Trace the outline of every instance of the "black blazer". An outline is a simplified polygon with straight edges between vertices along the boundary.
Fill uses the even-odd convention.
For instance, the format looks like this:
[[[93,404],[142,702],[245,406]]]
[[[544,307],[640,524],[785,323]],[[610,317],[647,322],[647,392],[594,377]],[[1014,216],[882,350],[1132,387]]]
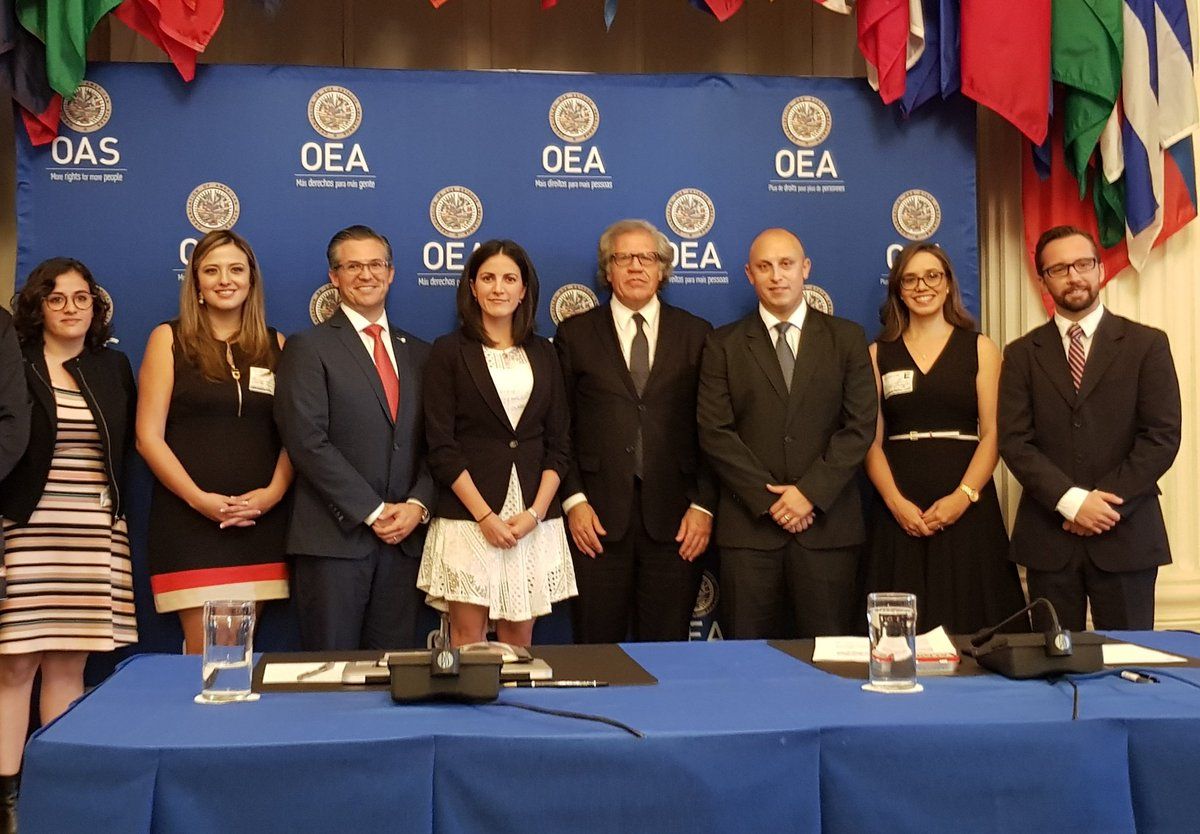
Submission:
[[[627,533],[634,482],[634,440],[640,425],[643,441],[642,516],[650,537],[661,542],[673,541],[684,513],[692,502],[716,513],[718,485],[699,447],[695,417],[701,354],[712,325],[687,311],[662,303],[654,361],[642,395],[638,396],[618,339],[610,306],[604,305],[570,318],[560,324],[555,339],[571,412],[573,456],[559,496],[565,498],[582,491],[596,511],[611,540],[620,540]]]
[[[425,528],[419,528],[397,546],[383,544],[364,521],[383,502],[401,502],[413,497],[431,509],[436,492],[425,462],[420,378],[429,349],[428,344],[391,326],[389,330],[400,382],[400,402],[397,418],[393,422],[378,372],[357,331],[340,308],[326,322],[288,338],[280,360],[274,413],[283,441],[297,473],[287,545],[289,553],[353,559],[365,558],[378,547],[396,547],[409,557],[420,558]]]
[[[97,423],[105,457],[105,469],[112,495],[114,517],[123,517],[126,508],[122,488],[125,455],[133,446],[136,389],[130,364],[125,354],[116,350],[103,348],[95,351],[86,350],[63,365],[75,380]],[[0,515],[18,522],[27,522],[44,491],[51,466],[57,429],[57,410],[41,343],[24,347],[25,378],[32,401],[29,441],[23,456],[0,485]]]
[[[0,307],[0,480],[8,475],[23,454],[28,442],[30,414],[30,396],[23,369],[22,355],[10,313]]]
[[[535,381],[528,403],[516,427],[511,426],[486,365],[482,345],[456,331],[435,340],[425,372],[425,427],[430,468],[439,488],[434,514],[447,519],[466,520],[474,518],[449,487],[465,469],[493,513],[501,510],[514,464],[526,506],[533,502],[544,470],[553,470],[563,477],[568,467],[569,423],[561,374],[553,346],[543,338],[532,336],[524,345]],[[547,517],[561,516],[559,504],[554,500]]]
[[[1053,320],[1009,344],[1001,374],[998,417],[1000,454],[1023,488],[1012,535],[1010,558],[1040,571],[1065,568],[1074,547],[1082,546],[1095,565],[1107,571],[1130,571],[1168,564],[1171,559],[1156,483],[1176,459],[1181,437],[1181,407],[1179,385],[1166,333],[1105,311],[1094,334],[1079,392],[1075,392],[1060,334]],[[1117,509],[1122,518],[1110,532],[1081,538],[1062,529],[1063,519],[1055,508],[1062,495],[1072,486],[1109,491],[1125,499]]]
[[[817,509],[813,526],[795,536],[803,546],[814,549],[852,547],[866,539],[856,475],[874,436],[878,405],[874,378],[863,329],[855,323],[808,309],[802,331],[790,393],[785,385],[772,340],[757,310],[743,319],[714,331],[707,341],[703,356],[697,410],[701,444],[722,484],[717,515],[717,541],[720,546],[766,550],[782,548],[790,536],[766,514],[778,497],[766,489],[766,483],[795,484]]]

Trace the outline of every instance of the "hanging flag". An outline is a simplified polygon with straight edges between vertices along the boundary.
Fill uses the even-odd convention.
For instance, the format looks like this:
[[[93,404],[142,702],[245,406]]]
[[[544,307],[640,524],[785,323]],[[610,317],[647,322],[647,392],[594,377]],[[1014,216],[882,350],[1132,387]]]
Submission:
[[[44,44],[18,23],[14,5],[10,0],[1,0],[0,5],[0,94],[11,98],[25,110],[32,114],[38,114],[50,108],[56,94],[50,85],[46,75],[46,52]]]
[[[1063,104],[1065,155],[1068,166],[1079,182],[1081,197],[1084,192],[1088,163],[1120,93],[1123,49],[1122,20],[1123,0],[1055,0],[1052,9],[1051,69],[1053,79],[1068,88]]]
[[[20,114],[32,145],[39,146],[51,143],[58,133],[63,101],[61,96],[55,93],[52,97],[50,102],[44,110],[35,113],[24,107],[21,108]]]
[[[744,0],[690,0],[690,4],[699,10],[709,12],[721,22],[725,22],[742,7]]]
[[[907,59],[909,52],[910,0],[859,0],[857,7],[857,24],[858,46],[868,65],[868,78],[879,92],[884,103],[889,104],[902,96],[905,89]]]
[[[961,90],[968,97],[993,110],[1013,124],[1035,144],[1041,144],[1046,135],[1049,116],[1051,9],[1050,0],[1021,0],[1020,14],[1013,11],[1013,0],[967,0],[961,7]]]
[[[185,81],[193,81],[198,54],[204,51],[221,24],[224,12],[224,0],[125,0],[113,14],[127,26],[144,37],[165,53]]]
[[[1172,144],[1189,144],[1178,139],[1190,136],[1197,126],[1196,96],[1193,76],[1189,13],[1186,0],[1124,0],[1125,58],[1123,65],[1123,118],[1110,118],[1102,143],[1106,179],[1123,176],[1125,199],[1125,228],[1131,264],[1140,271],[1155,244],[1172,234],[1181,217],[1178,190],[1189,190],[1186,183],[1194,178],[1194,167],[1189,158],[1181,161],[1163,153]],[[1173,214],[1168,225],[1164,204],[1171,201]],[[1167,196],[1168,168],[1171,168],[1172,195]]]
[[[610,31],[617,12],[617,0],[605,0],[604,7],[604,18],[606,31]]]
[[[945,99],[958,90],[960,82],[959,59],[959,20],[958,0],[923,0],[924,42],[924,51],[908,71],[905,92],[900,101],[900,109],[906,116],[922,104],[939,95]]]
[[[16,0],[15,7],[20,24],[46,46],[46,74],[51,88],[66,98],[73,96],[85,73],[87,41],[99,20],[119,4],[122,0]]]

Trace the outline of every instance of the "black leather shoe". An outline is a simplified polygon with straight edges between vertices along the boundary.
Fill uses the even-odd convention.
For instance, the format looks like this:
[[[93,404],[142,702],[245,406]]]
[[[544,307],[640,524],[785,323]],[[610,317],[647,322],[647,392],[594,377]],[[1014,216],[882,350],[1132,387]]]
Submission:
[[[17,813],[16,809],[19,780],[19,775],[0,776],[0,834],[17,834]]]

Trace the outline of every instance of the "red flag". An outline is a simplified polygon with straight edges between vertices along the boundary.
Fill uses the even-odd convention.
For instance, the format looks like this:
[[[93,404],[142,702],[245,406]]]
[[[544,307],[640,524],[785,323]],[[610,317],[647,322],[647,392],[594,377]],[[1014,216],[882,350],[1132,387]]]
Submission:
[[[1022,0],[1019,13],[1015,12],[1013,0],[970,0],[961,6],[961,49],[962,93],[993,110],[1013,124],[1035,144],[1040,145],[1045,139],[1049,115],[1050,78],[1051,0]]]
[[[734,14],[742,7],[744,0],[704,0],[705,4],[711,11],[713,15],[717,18],[719,22],[724,22]]]
[[[31,142],[34,146],[49,144],[57,136],[62,106],[62,97],[56,93],[52,98],[49,106],[40,113],[33,113],[24,107],[20,108],[20,113]]]
[[[205,49],[219,27],[224,14],[224,0],[125,0],[114,12],[115,16],[133,30],[149,40],[168,56],[186,82],[194,78],[197,55]]]
[[[909,29],[909,0],[859,0],[857,11],[858,46],[866,61],[877,70],[879,85],[879,92],[884,103],[889,104],[904,95],[906,78],[906,63]]]

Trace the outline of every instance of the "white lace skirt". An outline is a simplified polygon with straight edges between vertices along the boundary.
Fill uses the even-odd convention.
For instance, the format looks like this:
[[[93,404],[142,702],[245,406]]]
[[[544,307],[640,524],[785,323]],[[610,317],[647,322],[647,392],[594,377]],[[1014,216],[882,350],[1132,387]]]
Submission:
[[[426,602],[438,610],[447,611],[447,602],[461,602],[487,607],[490,619],[519,622],[550,613],[552,603],[574,596],[578,593],[563,521],[559,518],[542,522],[510,549],[500,549],[487,543],[478,524],[469,520],[453,520],[436,517],[430,522],[416,586],[427,593]],[[505,520],[526,508],[514,466],[503,506],[497,514]]]

